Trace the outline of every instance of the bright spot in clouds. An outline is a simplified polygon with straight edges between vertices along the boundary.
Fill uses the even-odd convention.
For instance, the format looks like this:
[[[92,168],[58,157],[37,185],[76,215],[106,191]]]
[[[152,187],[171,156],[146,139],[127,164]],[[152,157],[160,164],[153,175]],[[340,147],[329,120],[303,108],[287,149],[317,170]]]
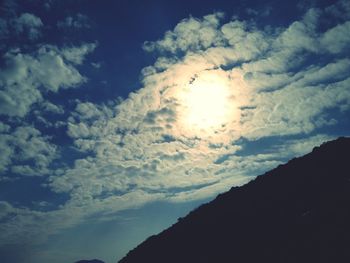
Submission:
[[[102,221],[118,218],[117,212],[142,206],[153,201],[184,202],[208,198],[235,185],[239,185],[293,157],[310,151],[312,147],[337,136],[349,134],[350,94],[350,1],[343,0],[324,8],[306,8],[297,18],[281,24],[261,24],[262,19],[243,17],[229,18],[230,14],[215,13],[199,18],[190,17],[182,20],[158,40],[145,42],[144,50],[155,54],[155,63],[142,69],[140,89],[132,91],[125,100],[113,96],[124,94],[124,89],[111,83],[115,77],[107,67],[113,59],[114,49],[104,50],[111,37],[90,43],[80,40],[76,43],[52,43],[54,31],[46,36],[47,31],[55,29],[62,33],[95,28],[86,24],[90,18],[82,14],[72,15],[57,21],[48,17],[16,12],[0,18],[1,57],[4,61],[0,66],[0,180],[5,191],[21,198],[17,203],[10,197],[0,201],[0,248],[9,244],[38,243],[73,226],[85,224],[94,218]],[[13,45],[20,37],[28,38],[27,42],[19,42],[17,47]],[[281,17],[272,7],[271,19]],[[107,79],[102,90],[99,83],[100,77]],[[121,39],[127,45],[118,52],[127,52],[129,44]],[[55,262],[51,260],[33,260],[32,262]],[[123,64],[121,68],[128,70],[132,65]],[[23,193],[17,190],[29,186]],[[58,262],[72,262],[76,260],[61,260]],[[96,48],[100,51],[89,57]]]
[[[234,115],[234,109],[232,101],[233,94],[230,88],[227,76],[224,72],[216,70],[212,70],[210,71],[204,71],[193,77],[188,84],[179,91],[178,98],[179,102],[183,109],[183,110],[180,114],[180,122],[184,130],[203,136],[208,136],[216,132],[219,128],[224,128]]]

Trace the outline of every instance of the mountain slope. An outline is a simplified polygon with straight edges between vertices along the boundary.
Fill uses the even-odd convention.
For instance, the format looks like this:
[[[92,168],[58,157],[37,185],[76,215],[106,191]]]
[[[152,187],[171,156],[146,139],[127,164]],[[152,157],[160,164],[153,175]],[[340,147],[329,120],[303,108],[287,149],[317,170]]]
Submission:
[[[103,261],[96,259],[92,259],[94,260],[80,260],[74,263],[105,263]]]
[[[270,171],[241,187],[235,187],[225,193],[220,195],[213,201],[200,207],[171,227],[156,236],[152,236],[129,253],[119,263],[152,262],[182,263],[227,262],[251,263],[262,262],[290,263],[311,262],[350,262],[350,138],[341,138],[324,144],[303,157],[297,158]]]

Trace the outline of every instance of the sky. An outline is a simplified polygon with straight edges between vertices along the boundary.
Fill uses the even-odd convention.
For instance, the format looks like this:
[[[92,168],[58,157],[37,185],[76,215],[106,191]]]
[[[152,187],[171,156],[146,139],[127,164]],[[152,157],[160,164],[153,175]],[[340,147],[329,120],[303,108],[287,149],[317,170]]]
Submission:
[[[242,185],[282,163],[308,152],[321,143],[350,133],[350,2],[345,0],[333,1],[249,1],[147,0],[143,1],[43,0],[18,1],[6,0],[0,3],[0,254],[5,263],[52,263],[73,262],[80,259],[98,258],[108,263],[115,262],[147,237],[168,227],[192,209],[234,186]]]

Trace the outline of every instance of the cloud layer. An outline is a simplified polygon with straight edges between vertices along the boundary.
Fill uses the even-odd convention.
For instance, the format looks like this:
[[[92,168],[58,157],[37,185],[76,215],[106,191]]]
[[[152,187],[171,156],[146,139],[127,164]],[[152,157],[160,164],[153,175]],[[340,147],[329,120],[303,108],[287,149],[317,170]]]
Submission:
[[[301,155],[333,136],[322,133],[320,129],[337,124],[340,120],[336,116],[349,113],[350,99],[350,60],[349,53],[350,9],[346,1],[341,1],[325,9],[313,8],[306,11],[303,17],[284,28],[260,27],[252,21],[226,20],[223,13],[214,13],[201,18],[188,17],[158,40],[145,42],[143,50],[157,54],[156,62],[142,70],[142,88],[130,94],[127,99],[98,103],[76,100],[74,109],[62,125],[67,127],[66,134],[73,143],[70,147],[82,156],[66,162],[71,156],[65,156],[63,145],[55,144],[55,140],[24,120],[38,106],[55,114],[63,114],[64,110],[47,99],[47,94],[83,85],[88,80],[79,71],[79,65],[83,65],[85,57],[97,47],[95,43],[86,43],[70,47],[61,47],[45,44],[28,53],[18,49],[8,50],[3,56],[5,62],[0,74],[0,113],[6,121],[0,123],[1,140],[0,173],[10,172],[17,177],[40,175],[45,178],[44,187],[57,194],[69,197],[67,201],[46,210],[18,207],[6,201],[0,202],[1,244],[42,240],[48,235],[81,222],[87,217],[98,214],[101,218],[125,209],[136,207],[155,200],[181,202],[209,197],[250,180],[257,175],[296,155]],[[183,122],[188,107],[181,96],[185,96],[189,86],[196,82],[211,79],[205,76],[218,76],[229,90],[228,100],[232,114],[218,127],[211,126],[205,132]],[[283,137],[274,145],[253,154],[247,151],[246,144],[273,136]],[[42,27],[41,20],[28,13],[17,18],[25,24],[19,32],[32,27],[32,35]],[[79,15],[75,21],[71,16],[58,23],[59,27],[83,27],[78,20],[84,18]]]
[[[344,40],[343,30],[347,29],[348,21],[320,30],[319,25],[328,11],[310,8],[303,17],[286,28],[263,30],[253,23],[235,20],[220,25],[223,13],[216,13],[197,20],[191,17],[180,22],[173,31],[166,32],[163,39],[153,42],[146,42],[144,47],[146,51],[160,52],[160,56],[154,65],[143,69],[143,88],[133,93],[124,101],[112,106],[80,103],[69,119],[68,132],[79,150],[89,155],[88,158],[77,160],[72,168],[65,170],[58,176],[52,176],[50,186],[54,191],[70,193],[72,197],[70,203],[92,205],[98,200],[107,200],[134,194],[151,195],[174,201],[182,201],[205,197],[252,179],[247,175],[254,175],[276,165],[284,158],[307,152],[312,146],[330,138],[326,135],[307,136],[322,127],[336,124],[337,120],[326,112],[331,109],[342,112],[348,110],[350,101],[349,76],[348,40]],[[181,125],[181,115],[184,107],[176,95],[197,76],[210,73],[224,76],[232,92],[231,100],[236,109],[235,117],[209,137]],[[249,156],[239,156],[242,149],[238,139],[256,140],[272,136],[302,135],[308,139],[287,141],[273,152]],[[319,61],[319,55],[328,58]]]

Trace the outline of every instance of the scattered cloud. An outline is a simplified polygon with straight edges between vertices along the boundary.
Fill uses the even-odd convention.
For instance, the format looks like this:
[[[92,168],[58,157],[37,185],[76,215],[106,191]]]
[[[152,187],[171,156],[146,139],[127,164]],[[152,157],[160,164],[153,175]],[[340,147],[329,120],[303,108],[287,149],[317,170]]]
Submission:
[[[132,94],[125,101],[111,105],[98,105],[91,103],[79,103],[68,124],[68,135],[73,139],[78,150],[89,155],[88,158],[77,160],[72,168],[65,170],[60,176],[52,176],[50,186],[55,191],[69,193],[73,196],[88,196],[94,200],[106,200],[141,190],[153,194],[161,194],[162,198],[170,200],[189,200],[206,196],[222,191],[235,184],[246,182],[259,172],[274,167],[286,158],[304,153],[331,137],[324,135],[308,136],[317,129],[337,122],[323,114],[328,109],[341,109],[349,104],[349,58],[329,56],[329,60],[312,63],[302,58],[315,54],[335,54],[321,40],[338,26],[317,31],[317,23],[322,17],[322,10],[313,9],[308,11],[301,21],[296,21],[286,28],[272,33],[257,28],[242,21],[233,21],[220,25],[222,14],[218,13],[199,19],[191,18],[181,21],[173,31],[166,32],[163,39],[145,43],[145,51],[160,51],[161,56],[154,65],[144,69],[143,88]],[[225,122],[225,126],[216,130],[209,136],[183,125],[181,116],[186,107],[177,95],[188,85],[210,72],[226,79],[232,92],[230,100],[236,107],[234,117]],[[238,139],[256,140],[272,136],[293,136],[303,134],[308,138],[302,140],[288,139],[275,152],[241,157],[237,152],[243,149]],[[340,55],[347,50],[343,45],[336,52]]]
[[[341,0],[339,1],[338,1],[332,5],[329,6],[325,8],[325,12],[329,14],[335,18],[342,20],[346,20],[350,18],[350,3],[346,0]]]
[[[62,114],[64,113],[64,109],[63,106],[57,105],[54,104],[48,101],[44,101],[42,104],[42,106],[45,111],[57,114]]]
[[[18,39],[23,37],[31,41],[37,40],[41,35],[41,31],[44,25],[41,19],[35,15],[30,13],[22,13],[20,16],[12,15],[10,19],[0,18],[0,40],[6,41],[12,38]],[[10,10],[6,12],[11,13]]]
[[[41,134],[41,132],[33,127],[29,126],[21,126],[12,131],[7,127],[0,133],[0,148],[2,153],[0,159],[0,174],[4,174],[5,172],[10,173],[29,176],[43,176],[49,174],[49,165],[57,156],[57,147],[49,142],[49,137]]]
[[[83,29],[87,29],[91,27],[91,23],[89,18],[85,15],[79,13],[73,16],[68,16],[63,20],[57,22],[57,28],[67,30],[72,29],[78,30]]]
[[[173,31],[167,31],[164,36],[164,38],[158,41],[154,42],[145,42],[144,47],[145,51],[152,51],[156,49],[163,51],[167,51],[173,53],[180,51],[185,52],[192,50],[198,50],[205,49],[209,47],[215,43],[219,44],[220,39],[218,39],[218,30],[220,18],[222,18],[224,14],[222,13],[217,13],[205,16],[201,21],[197,19],[192,17],[183,20],[175,27]]]
[[[73,143],[72,148],[79,153],[72,161],[55,169],[50,167],[54,159],[71,157],[59,155],[59,150],[49,137],[44,134],[37,128],[23,123],[14,128],[5,123],[0,123],[1,138],[0,145],[1,150],[0,163],[1,171],[24,175],[44,175],[47,179],[43,186],[58,195],[68,196],[68,200],[52,210],[45,211],[26,208],[18,208],[8,203],[0,202],[0,214],[2,218],[0,243],[13,242],[20,240],[43,240],[48,235],[81,222],[89,215],[108,215],[156,200],[182,202],[210,197],[235,185],[240,185],[291,157],[303,154],[332,136],[319,132],[319,129],[336,124],[339,120],[326,113],[330,110],[348,112],[350,105],[350,66],[348,29],[350,21],[343,21],[335,25],[319,26],[321,22],[341,11],[346,18],[349,9],[341,9],[337,4],[325,10],[310,8],[301,19],[284,28],[260,28],[256,24],[236,19],[224,22],[224,13],[214,13],[199,19],[192,17],[183,20],[159,40],[145,42],[144,51],[157,53],[158,58],[155,64],[142,69],[142,88],[130,94],[127,99],[103,103],[98,103],[77,100],[74,111],[68,112],[46,99],[46,93],[57,93],[83,84],[87,79],[80,74],[77,67],[84,64],[84,58],[96,48],[94,43],[62,48],[50,45],[41,45],[39,49],[31,53],[25,53],[20,50],[10,50],[3,56],[5,65],[0,73],[0,114],[9,118],[23,118],[30,113],[34,104],[39,104],[46,111],[56,115],[65,113],[70,116],[58,125],[67,127],[67,135]],[[185,119],[193,105],[189,100],[201,99],[206,87],[205,83],[210,83],[216,90],[210,95],[215,96],[221,90],[230,113],[210,115],[214,109],[210,101],[196,113],[214,116],[219,120],[202,128],[194,119]],[[278,145],[266,145],[266,150],[258,154],[241,154],[246,150],[242,140],[253,142],[272,136],[283,138]],[[58,22],[57,27],[82,28],[77,15]]]
[[[5,62],[5,66],[0,73],[0,99],[1,103],[0,110],[0,114],[11,116],[16,116],[23,117],[31,110],[31,106],[35,103],[43,101],[43,97],[48,91],[57,92],[61,89],[73,88],[85,82],[86,80],[73,65],[78,64],[82,62],[85,56],[95,48],[95,44],[84,44],[79,47],[66,48],[60,49],[54,46],[47,45],[41,46],[38,50],[31,54],[22,53],[18,50],[13,50],[6,53],[3,57]]]
[[[246,12],[248,15],[255,16],[266,17],[270,15],[272,11],[272,7],[271,6],[267,6],[263,8],[258,10],[252,8],[248,8],[247,7]]]
[[[15,30],[18,34],[26,32],[29,39],[33,40],[37,39],[40,35],[40,29],[43,25],[43,24],[40,18],[32,14],[28,13],[23,13],[25,14],[21,14],[18,18],[13,21],[13,25]]]
[[[92,52],[93,52],[97,45],[98,44],[92,43],[86,43],[88,44],[84,44],[78,47],[64,48],[66,49],[61,50],[63,56],[66,60],[75,64],[78,65],[82,64],[84,60],[86,55]]]
[[[97,69],[101,68],[102,64],[102,63],[93,62],[92,61],[91,66]]]

